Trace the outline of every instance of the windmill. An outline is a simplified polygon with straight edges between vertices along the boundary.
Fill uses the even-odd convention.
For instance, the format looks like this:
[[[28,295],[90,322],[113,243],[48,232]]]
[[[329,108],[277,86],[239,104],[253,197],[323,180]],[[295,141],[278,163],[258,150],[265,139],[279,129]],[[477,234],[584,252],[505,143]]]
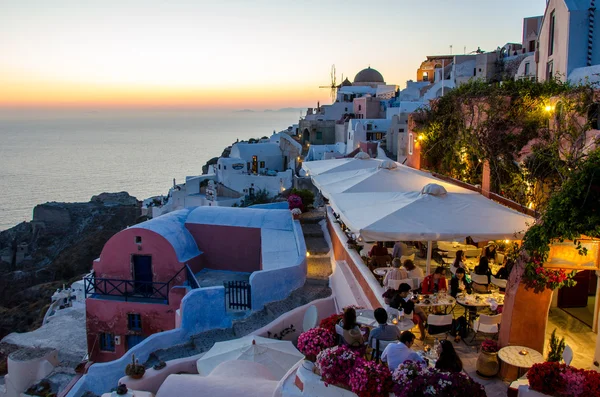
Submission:
[[[331,70],[330,77],[331,75],[331,85],[329,86],[319,86],[319,88],[328,88],[332,91],[331,92],[330,94],[332,103],[335,102],[338,87],[336,83],[336,70],[335,65],[332,65]]]

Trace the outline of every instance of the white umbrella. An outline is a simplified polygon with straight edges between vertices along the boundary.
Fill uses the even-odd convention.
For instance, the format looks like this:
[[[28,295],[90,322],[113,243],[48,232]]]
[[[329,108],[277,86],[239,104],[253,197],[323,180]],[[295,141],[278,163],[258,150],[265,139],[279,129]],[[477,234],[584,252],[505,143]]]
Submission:
[[[431,174],[389,161],[386,161],[381,164],[383,168],[374,168],[332,173],[314,176],[312,180],[315,186],[322,192],[323,196],[329,199],[331,195],[339,193],[356,193],[367,192],[371,193],[384,192],[420,192],[422,188],[428,184],[433,183],[443,186],[449,192],[457,192],[465,194],[478,194],[477,192],[471,191],[441,180],[432,176]]]
[[[198,374],[205,376],[211,373],[213,369],[223,362],[233,360],[243,360],[256,362],[261,364],[268,368],[277,379],[281,379],[304,355],[297,350],[290,341],[285,341],[249,335],[245,337],[233,340],[215,343],[213,347],[201,358],[197,362]]]
[[[351,158],[346,158],[311,161],[303,162],[302,167],[311,176],[349,171],[362,169],[377,168],[382,162],[383,160],[367,158],[360,158],[364,156],[357,156],[359,157]]]
[[[441,195],[423,194],[418,191],[408,192],[351,193],[332,194],[330,203],[333,209],[350,229],[358,233],[367,241],[416,241],[457,240],[470,236],[476,240],[491,240],[520,238],[535,219],[486,198],[478,194],[449,192]]]

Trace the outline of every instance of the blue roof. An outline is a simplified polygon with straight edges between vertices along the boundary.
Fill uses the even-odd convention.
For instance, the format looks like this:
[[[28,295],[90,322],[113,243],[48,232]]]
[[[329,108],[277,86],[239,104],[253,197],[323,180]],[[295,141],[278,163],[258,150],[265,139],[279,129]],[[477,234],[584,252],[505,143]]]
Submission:
[[[193,237],[185,227],[185,222],[193,208],[189,208],[175,211],[133,226],[130,228],[138,228],[152,231],[164,237],[172,246],[180,263],[186,262],[195,257],[201,254]]]
[[[289,205],[287,201],[281,201],[283,202],[278,202],[263,204],[258,204],[250,206],[250,208],[259,209],[289,209]]]
[[[187,223],[216,225],[229,226],[246,227],[266,229],[287,230],[293,230],[293,221],[289,209],[271,209],[249,208],[215,207],[207,206],[197,207],[190,212],[187,218]]]

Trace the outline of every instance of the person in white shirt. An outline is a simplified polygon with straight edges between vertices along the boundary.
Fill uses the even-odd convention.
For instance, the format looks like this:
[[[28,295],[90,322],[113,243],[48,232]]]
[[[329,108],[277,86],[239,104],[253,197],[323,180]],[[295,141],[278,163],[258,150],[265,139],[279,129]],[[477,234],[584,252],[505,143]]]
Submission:
[[[408,275],[408,278],[423,278],[424,274],[423,270],[419,267],[415,266],[414,262],[412,260],[408,259],[406,261],[405,259],[403,266],[406,270]]]
[[[425,360],[414,351],[411,348],[415,340],[415,336],[411,331],[406,331],[401,334],[399,343],[393,343],[388,345],[384,350],[381,357],[382,361],[387,363],[391,371],[394,371],[398,366],[406,361],[412,361],[426,364]]]
[[[392,262],[393,269],[387,272],[383,281],[383,287],[394,288],[394,287],[388,284],[390,280],[403,280],[408,278],[408,274],[406,270],[401,267],[401,263],[399,258],[395,258]]]
[[[460,250],[456,251],[456,256],[454,261],[452,265],[450,266],[450,270],[453,275],[455,275],[458,268],[460,268],[464,269],[466,274],[470,274],[466,264],[466,257],[464,251]]]

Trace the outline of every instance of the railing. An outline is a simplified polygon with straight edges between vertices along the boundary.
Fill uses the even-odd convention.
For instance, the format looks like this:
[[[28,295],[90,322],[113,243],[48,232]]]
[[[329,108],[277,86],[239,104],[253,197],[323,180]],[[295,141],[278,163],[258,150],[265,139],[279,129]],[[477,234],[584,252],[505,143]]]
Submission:
[[[249,283],[245,281],[227,281],[229,282],[224,282],[226,302],[229,309],[242,310],[251,309],[251,287]]]
[[[122,297],[127,301],[140,298],[150,300],[162,301],[168,304],[168,296],[170,288],[169,282],[156,282],[129,280],[100,278],[92,277],[86,277],[84,280],[86,299],[89,295],[96,296],[111,296]]]
[[[195,276],[192,271],[187,264],[185,265],[186,269],[186,274],[188,282],[188,286],[189,285],[191,289],[195,289],[200,288],[200,286]]]
[[[138,299],[150,300],[165,304],[169,304],[169,292],[171,288],[177,285],[181,285],[181,282],[177,282],[177,278],[184,270],[189,285],[192,290],[200,287],[193,273],[186,263],[168,282],[156,282],[132,280],[101,278],[97,278],[92,274],[84,277],[84,281],[85,297],[91,296],[96,297],[121,297],[126,301]]]

